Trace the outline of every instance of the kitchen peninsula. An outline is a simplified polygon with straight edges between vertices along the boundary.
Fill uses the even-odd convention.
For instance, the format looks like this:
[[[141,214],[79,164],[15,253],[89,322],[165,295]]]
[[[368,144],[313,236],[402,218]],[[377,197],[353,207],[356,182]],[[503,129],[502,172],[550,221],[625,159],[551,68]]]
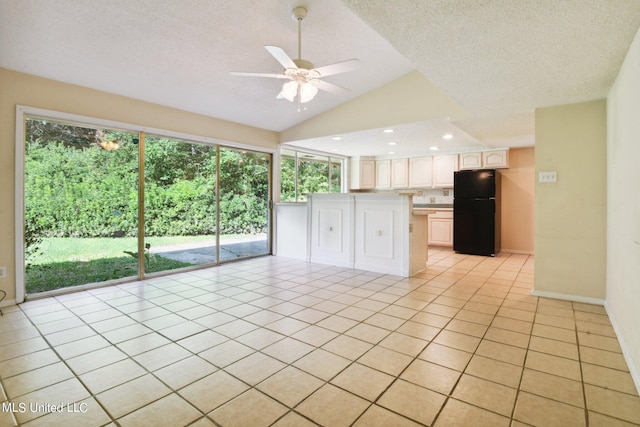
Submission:
[[[384,192],[386,193],[375,193],[311,194],[307,196],[306,212],[306,255],[305,259],[311,262],[352,268],[404,277],[409,277],[425,269],[427,260],[427,218],[431,211],[425,210],[414,210],[412,201],[413,193]],[[289,219],[285,222],[277,218],[278,235],[277,254],[287,256],[286,250],[289,239],[299,239],[303,221],[299,217],[296,222]],[[277,216],[291,218],[291,214],[299,216],[303,213],[298,207],[279,205],[277,209]],[[297,224],[294,230],[291,224]],[[280,239],[286,235],[286,240]]]

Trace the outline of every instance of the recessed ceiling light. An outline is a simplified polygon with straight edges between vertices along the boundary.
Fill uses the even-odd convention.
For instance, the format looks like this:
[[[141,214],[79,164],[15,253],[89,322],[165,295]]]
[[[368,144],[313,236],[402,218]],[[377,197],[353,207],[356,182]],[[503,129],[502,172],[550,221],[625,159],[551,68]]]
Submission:
[[[332,152],[337,152],[340,150],[336,149],[332,149]]]
[[[453,135],[450,133],[448,133],[443,135],[443,139],[444,139],[448,140],[453,138]]]
[[[334,136],[332,139],[336,141],[338,141],[342,139],[342,137],[340,136]]]
[[[389,141],[388,145],[394,146],[398,144],[395,142],[390,142]]]
[[[392,129],[386,129],[382,131],[385,133],[392,133],[395,131]]]
[[[389,151],[388,154],[394,154],[394,151]]]
[[[431,146],[430,149],[434,151],[440,150],[439,149],[439,147],[437,146]]]

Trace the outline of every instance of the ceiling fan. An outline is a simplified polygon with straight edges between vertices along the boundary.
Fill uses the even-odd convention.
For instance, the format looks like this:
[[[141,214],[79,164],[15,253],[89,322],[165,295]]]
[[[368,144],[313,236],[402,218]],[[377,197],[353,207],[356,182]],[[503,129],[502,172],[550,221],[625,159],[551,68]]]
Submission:
[[[307,103],[315,97],[319,89],[334,94],[347,94],[350,90],[320,79],[321,78],[358,69],[362,65],[359,60],[353,59],[317,68],[310,62],[301,58],[301,22],[306,17],[307,11],[304,7],[295,7],[292,12],[292,18],[298,22],[298,59],[291,59],[282,48],[274,46],[265,46],[266,50],[285,68],[282,74],[268,73],[236,72],[231,72],[232,75],[242,76],[275,78],[289,80],[284,83],[281,91],[276,97],[280,99],[284,98],[292,102],[297,99],[299,103]]]

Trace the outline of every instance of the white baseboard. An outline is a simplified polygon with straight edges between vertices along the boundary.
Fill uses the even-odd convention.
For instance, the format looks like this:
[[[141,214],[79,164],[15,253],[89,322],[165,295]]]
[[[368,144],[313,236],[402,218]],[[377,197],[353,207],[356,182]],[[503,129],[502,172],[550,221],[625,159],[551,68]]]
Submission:
[[[535,289],[531,291],[531,295],[541,297],[572,301],[577,302],[605,306],[605,300],[603,299],[587,297],[577,295],[557,293],[555,292],[539,291]]]
[[[605,302],[604,306],[607,313],[611,322],[622,350],[623,356],[629,369],[632,378],[636,387],[637,392],[640,394],[640,371],[638,367],[634,362],[634,361],[623,337],[618,326],[615,318],[609,310],[607,302]]]
[[[515,254],[530,255],[534,255],[534,252],[532,251],[528,251],[513,249],[502,248],[501,247],[500,252]]]

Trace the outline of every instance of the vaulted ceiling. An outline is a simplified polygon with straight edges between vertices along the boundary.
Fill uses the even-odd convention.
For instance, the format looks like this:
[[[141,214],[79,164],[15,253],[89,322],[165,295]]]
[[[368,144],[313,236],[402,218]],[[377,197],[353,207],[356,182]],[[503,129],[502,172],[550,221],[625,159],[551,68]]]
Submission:
[[[443,131],[456,134],[457,150],[481,147],[510,147],[534,145],[533,110],[540,107],[604,98],[640,25],[640,1],[634,0],[378,0],[235,0],[231,1],[175,0],[61,0],[57,1],[3,0],[0,4],[0,67],[71,83],[283,133],[284,141],[347,155],[362,154],[383,155],[389,150],[379,128],[395,127],[398,153],[417,153],[440,140]],[[305,6],[309,13],[302,23],[302,56],[317,67],[357,57],[363,66],[354,72],[325,77],[330,82],[351,90],[346,96],[320,92],[301,112],[295,103],[276,98],[283,80],[233,76],[230,71],[281,73],[283,67],[263,48],[267,44],[281,47],[294,59],[298,52],[297,24],[290,15],[295,6]],[[386,93],[401,93],[404,101],[390,100],[387,108],[398,110],[394,102],[414,106],[404,119],[379,111],[387,119],[364,121],[352,129],[330,126],[342,111],[352,114],[370,99],[378,99]],[[406,82],[409,75],[417,90],[403,93],[399,82]],[[338,133],[343,137],[341,141],[330,139]]]

